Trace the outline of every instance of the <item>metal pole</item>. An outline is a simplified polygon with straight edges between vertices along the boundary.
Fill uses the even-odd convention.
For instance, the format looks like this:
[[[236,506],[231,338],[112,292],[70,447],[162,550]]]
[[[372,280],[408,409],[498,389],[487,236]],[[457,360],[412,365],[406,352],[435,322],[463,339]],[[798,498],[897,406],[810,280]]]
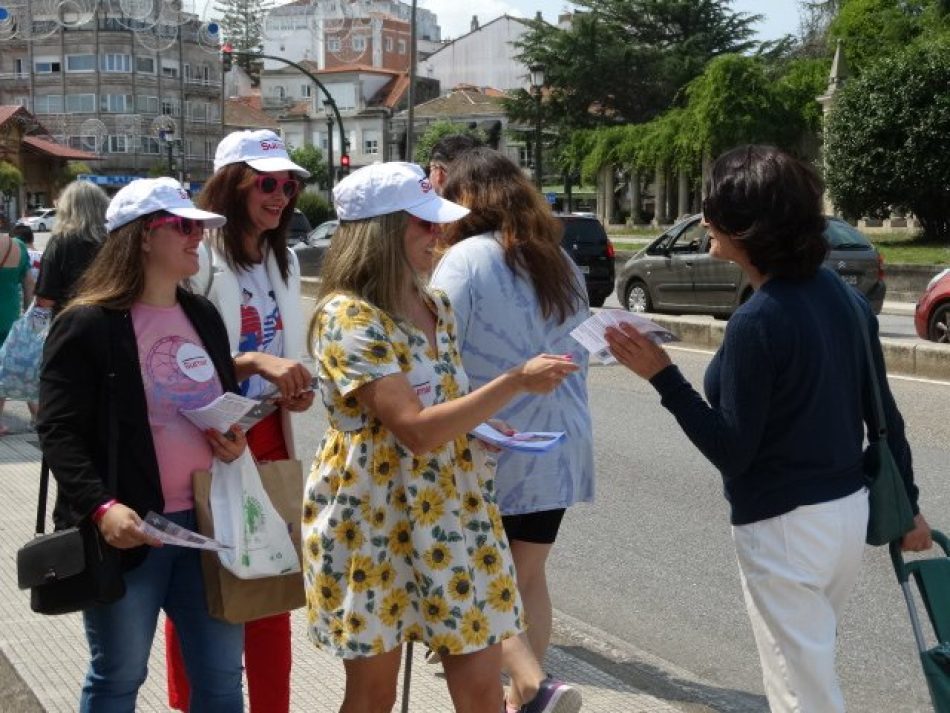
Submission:
[[[327,116],[328,139],[327,144],[327,165],[328,169],[327,184],[327,199],[331,206],[333,202],[332,191],[335,181],[335,172],[333,162],[333,140],[332,136],[333,122],[332,117]]]
[[[535,145],[534,149],[535,157],[535,177],[537,186],[539,191],[543,191],[542,182],[542,94],[540,86],[536,88],[536,112]]]
[[[416,0],[412,0],[410,16],[410,48],[409,71],[408,103],[406,145],[406,154],[405,161],[413,162],[414,126],[414,115],[417,54],[416,52],[417,36],[416,22],[417,4]]]
[[[404,670],[402,696],[400,713],[409,713],[412,662],[413,652],[413,642],[409,641],[406,645],[406,652]]]

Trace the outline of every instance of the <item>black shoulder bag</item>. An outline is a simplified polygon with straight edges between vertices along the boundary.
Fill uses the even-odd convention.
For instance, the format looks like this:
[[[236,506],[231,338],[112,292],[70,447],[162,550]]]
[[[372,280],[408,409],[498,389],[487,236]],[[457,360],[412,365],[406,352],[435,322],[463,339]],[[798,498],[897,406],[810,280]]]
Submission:
[[[35,538],[17,551],[18,588],[31,590],[30,606],[34,612],[51,615],[75,612],[94,606],[112,603],[124,596],[125,590],[119,559],[119,551],[106,543],[97,526],[89,517],[85,518],[76,526],[44,535],[47,497],[50,471],[45,456],[42,461]],[[111,493],[116,493],[117,465],[117,426],[114,371],[108,374],[109,384],[109,420],[107,466],[107,485]]]
[[[866,317],[862,308],[851,292],[851,288],[836,277],[852,307],[863,338],[868,374],[868,390],[873,400],[871,420],[868,424],[868,445],[864,452],[863,467],[869,491],[869,516],[866,543],[875,546],[885,545],[900,538],[914,527],[914,516],[901,473],[894,459],[887,440],[887,427],[882,405],[880,385],[871,347]]]

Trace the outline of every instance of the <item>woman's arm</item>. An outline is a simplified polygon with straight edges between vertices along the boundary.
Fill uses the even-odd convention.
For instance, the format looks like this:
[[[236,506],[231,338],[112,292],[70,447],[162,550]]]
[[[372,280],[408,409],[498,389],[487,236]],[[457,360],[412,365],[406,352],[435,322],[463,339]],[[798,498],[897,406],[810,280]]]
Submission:
[[[570,373],[578,368],[570,359],[559,356],[541,355],[504,373],[475,391],[456,399],[429,407],[424,407],[404,374],[393,374],[379,378],[358,388],[354,393],[362,406],[372,413],[404,444],[415,454],[425,453],[469,431],[501,409],[511,398],[523,391],[541,394],[551,392]]]
[[[295,360],[278,357],[260,352],[243,352],[234,357],[234,365],[238,382],[243,381],[253,375],[259,375],[276,386],[280,392],[282,398],[290,400],[300,399],[306,392],[311,390],[312,375],[303,364]]]

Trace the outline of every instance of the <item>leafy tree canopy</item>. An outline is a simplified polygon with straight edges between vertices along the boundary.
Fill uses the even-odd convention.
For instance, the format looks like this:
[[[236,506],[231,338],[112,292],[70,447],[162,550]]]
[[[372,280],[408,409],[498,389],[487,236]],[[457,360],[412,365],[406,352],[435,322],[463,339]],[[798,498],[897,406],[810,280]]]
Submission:
[[[11,163],[6,161],[0,161],[0,195],[9,196],[14,194],[23,183],[23,176],[19,169]]]
[[[839,93],[826,125],[826,182],[836,206],[848,217],[886,217],[892,208],[913,212],[921,222],[926,236],[950,240],[950,152],[946,149],[950,131],[950,41],[944,40],[915,46],[868,66],[862,75],[847,82]]]
[[[465,124],[446,121],[438,121],[428,126],[424,133],[415,144],[413,160],[421,166],[427,166],[433,146],[444,137],[453,134],[465,134],[470,135],[483,143],[487,142],[487,137],[484,131],[477,128],[473,128]]]
[[[335,214],[333,209],[324,196],[310,191],[305,191],[298,196],[296,207],[308,218],[308,220],[313,228],[329,219],[333,218]]]
[[[272,0],[218,0],[215,5],[215,11],[220,18],[221,35],[224,41],[228,42],[237,50],[258,52],[262,45],[262,28],[266,14],[274,5]],[[259,83],[260,64],[247,57],[237,56],[234,61],[251,77],[255,84]]]
[[[307,145],[291,150],[289,155],[292,161],[308,171],[311,174],[309,178],[303,180],[305,184],[313,184],[326,181],[328,168],[327,163],[321,150],[312,145]]]

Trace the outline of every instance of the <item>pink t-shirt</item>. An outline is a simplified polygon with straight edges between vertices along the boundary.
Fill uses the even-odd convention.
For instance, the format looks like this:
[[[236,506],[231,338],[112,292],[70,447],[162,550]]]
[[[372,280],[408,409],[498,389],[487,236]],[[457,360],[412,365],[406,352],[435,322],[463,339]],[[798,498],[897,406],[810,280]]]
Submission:
[[[180,306],[158,307],[137,303],[130,309],[138,347],[139,359],[147,401],[149,421],[156,453],[165,503],[165,512],[174,512],[193,508],[192,474],[194,470],[209,468],[212,461],[212,451],[203,433],[193,424],[180,414],[180,410],[198,408],[211,402],[222,393],[222,387],[212,362],[193,326]]]

